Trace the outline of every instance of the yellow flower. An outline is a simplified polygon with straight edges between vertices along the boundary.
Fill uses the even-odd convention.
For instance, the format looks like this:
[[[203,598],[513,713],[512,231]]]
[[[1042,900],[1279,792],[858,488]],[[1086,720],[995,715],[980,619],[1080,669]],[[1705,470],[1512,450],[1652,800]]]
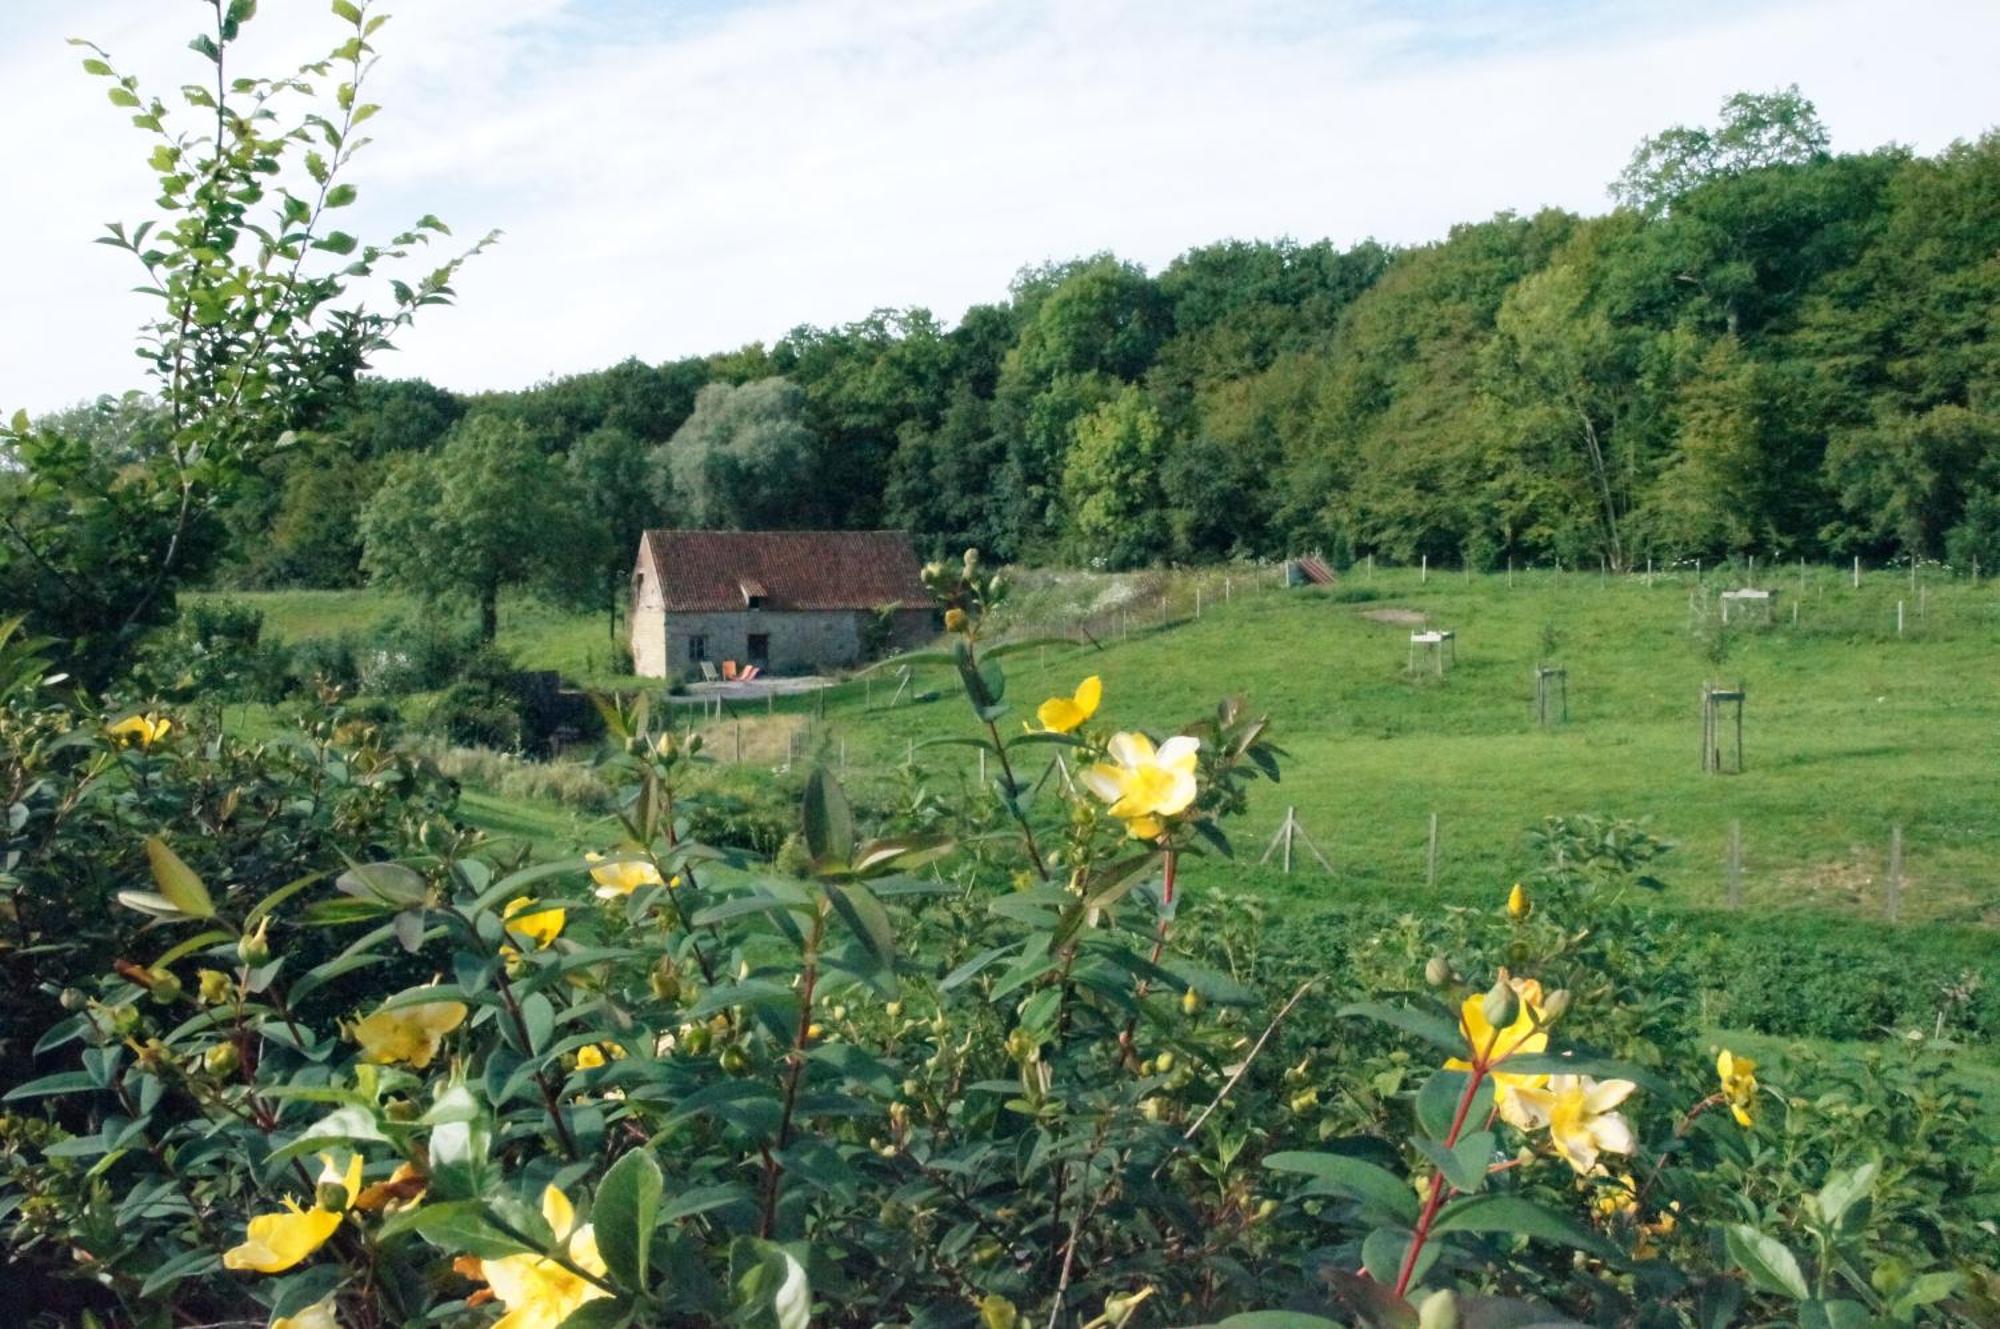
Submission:
[[[336,1314],[335,1301],[331,1296],[304,1309],[294,1316],[282,1317],[272,1322],[271,1329],[342,1329]]]
[[[129,716],[107,727],[106,734],[129,743],[135,742],[143,748],[149,748],[172,729],[172,722],[168,717],[150,714]]]
[[[1747,1128],[1754,1124],[1751,1111],[1759,1085],[1755,1077],[1756,1062],[1722,1049],[1717,1058],[1717,1071],[1722,1093],[1727,1099],[1733,1115],[1739,1125]]]
[[[1445,1069],[1469,1072],[1476,1067],[1490,1070],[1514,1055],[1536,1055],[1546,1050],[1548,1035],[1539,1027],[1543,1013],[1543,994],[1539,980],[1510,978],[1503,968],[1499,978],[1512,989],[1518,1006],[1513,1022],[1503,1029],[1495,1029],[1485,1014],[1486,993],[1473,993],[1462,1002],[1460,1026],[1473,1059],[1447,1059]],[[1548,1075],[1494,1072],[1495,1106],[1502,1118],[1523,1129],[1530,1128],[1515,1096],[1517,1090],[1539,1088],[1547,1083]]]
[[[442,1038],[460,1025],[468,1013],[464,1003],[448,1000],[414,1004],[376,1012],[353,1025],[353,1035],[362,1048],[364,1061],[379,1064],[405,1062],[419,1070],[426,1069],[435,1056]]]
[[[272,1322],[270,1329],[341,1329],[336,1313],[335,1299],[330,1296],[303,1309],[294,1315],[278,1318]]]
[[[1173,737],[1157,748],[1144,734],[1123,731],[1113,736],[1108,746],[1109,762],[1095,763],[1083,772],[1082,781],[1096,796],[1110,805],[1109,812],[1127,823],[1128,832],[1133,838],[1156,839],[1165,829],[1164,819],[1184,811],[1197,798],[1196,762],[1200,739],[1185,735]]]
[[[1511,919],[1518,922],[1527,919],[1532,912],[1533,906],[1523,886],[1517,882],[1513,886],[1506,899],[1506,912]]]
[[[594,1044],[580,1047],[576,1053],[576,1065],[579,1070],[599,1068],[606,1064],[607,1058],[601,1048]]]
[[[604,1289],[553,1260],[534,1254],[525,1253],[497,1259],[479,1261],[479,1276],[508,1311],[491,1329],[556,1329],[585,1302],[609,1295]],[[563,1192],[551,1185],[542,1194],[542,1212],[559,1243],[564,1243],[571,1264],[600,1278],[607,1272],[590,1224],[577,1225],[573,1207]]]
[[[1636,1144],[1629,1124],[1614,1108],[1638,1087],[1633,1082],[1621,1080],[1595,1080],[1588,1076],[1552,1075],[1546,1088],[1521,1086],[1514,1089],[1514,1098],[1533,1127],[1547,1126],[1553,1146],[1578,1175],[1588,1175],[1597,1168],[1600,1152],[1631,1154]]]
[[[560,907],[530,911],[536,902],[527,897],[520,897],[508,903],[503,912],[507,931],[533,941],[538,948],[547,947],[561,934],[566,922],[566,910]]]
[[[233,998],[235,991],[235,982],[228,974],[213,969],[200,969],[198,973],[198,985],[202,1002],[209,1004],[219,1004]]]
[[[961,632],[965,630],[969,621],[968,616],[963,608],[953,607],[945,610],[944,625],[948,632]]]
[[[1630,1174],[1619,1174],[1615,1185],[1603,1187],[1593,1201],[1593,1209],[1602,1218],[1608,1221],[1618,1219],[1635,1219],[1638,1214],[1637,1188]]]
[[[595,893],[601,899],[612,899],[631,894],[643,886],[660,885],[662,880],[657,869],[649,861],[639,860],[611,863],[591,869],[591,876],[597,884]],[[594,863],[603,861],[604,855],[592,852],[586,854],[586,859]]]
[[[1072,697],[1055,697],[1044,701],[1037,710],[1037,717],[1045,731],[1065,734],[1074,731],[1095,714],[1101,701],[1102,686],[1100,677],[1093,675],[1082,681]]]
[[[248,1221],[245,1241],[224,1253],[224,1264],[228,1269],[276,1273],[292,1268],[315,1252],[338,1229],[343,1214],[322,1206],[316,1199],[311,1209],[303,1209],[288,1195],[284,1211],[256,1216]],[[349,1205],[360,1191],[363,1161],[359,1153],[351,1155],[345,1171],[336,1166],[331,1155],[322,1154],[321,1186],[335,1185],[344,1190]]]

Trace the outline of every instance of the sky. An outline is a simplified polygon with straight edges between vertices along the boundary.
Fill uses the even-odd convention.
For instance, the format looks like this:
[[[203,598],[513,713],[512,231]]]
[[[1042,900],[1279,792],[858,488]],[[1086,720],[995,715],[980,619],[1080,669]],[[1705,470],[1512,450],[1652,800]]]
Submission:
[[[435,212],[466,242],[492,228],[504,235],[462,273],[456,307],[429,311],[374,368],[463,390],[516,387],[636,356],[652,363],[861,318],[877,307],[925,306],[949,322],[974,303],[1001,299],[1021,266],[1108,250],[1157,270],[1186,248],[1230,237],[1425,243],[1457,222],[1550,206],[1595,213],[1638,140],[1672,123],[1709,123],[1726,95],[1799,83],[1843,151],[1897,142],[1927,153],[2000,124],[2000,2],[1982,0],[917,0],[375,0],[381,56],[364,98],[384,106],[350,175],[361,197],[343,224],[368,238]],[[63,39],[86,35],[163,93],[202,73],[184,42],[202,27],[205,0],[0,0],[0,255],[0,412],[44,410],[145,383],[132,335],[149,311],[132,257],[90,242],[106,221],[152,215],[149,148]],[[264,0],[242,43],[239,69],[277,73],[346,36],[322,0]]]

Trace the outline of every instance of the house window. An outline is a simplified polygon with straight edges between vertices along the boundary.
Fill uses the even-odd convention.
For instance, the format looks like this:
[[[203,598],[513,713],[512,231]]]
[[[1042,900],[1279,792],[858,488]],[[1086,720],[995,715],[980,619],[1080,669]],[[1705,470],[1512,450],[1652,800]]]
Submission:
[[[748,635],[747,644],[747,652],[750,663],[762,669],[769,666],[770,640],[769,634],[757,633]]]
[[[709,659],[705,634],[694,634],[688,638],[688,654],[690,662],[700,662]]]

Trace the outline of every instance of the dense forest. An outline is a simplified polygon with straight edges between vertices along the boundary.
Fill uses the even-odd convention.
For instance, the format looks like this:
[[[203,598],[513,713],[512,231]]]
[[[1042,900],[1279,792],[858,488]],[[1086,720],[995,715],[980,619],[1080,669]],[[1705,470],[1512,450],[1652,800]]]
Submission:
[[[240,586],[390,584],[439,593],[534,581],[601,596],[644,525],[908,527],[935,551],[976,544],[1005,558],[1128,566],[1299,551],[1492,566],[1508,558],[1612,565],[1734,554],[1907,556],[2000,566],[2000,132],[1924,157],[1899,147],[1834,155],[1810,105],[1794,91],[1732,97],[1715,127],[1671,129],[1639,146],[1607,216],[1499,214],[1417,248],[1230,240],[1187,251],[1156,274],[1108,253],[1023,269],[1002,302],[972,307],[949,326],[925,309],[881,310],[839,328],[800,327],[776,342],[653,366],[636,360],[515,391],[461,396],[417,380],[362,379],[292,446],[273,455],[218,515],[221,578]],[[77,409],[66,424],[135,446],[145,411],[129,400]]]

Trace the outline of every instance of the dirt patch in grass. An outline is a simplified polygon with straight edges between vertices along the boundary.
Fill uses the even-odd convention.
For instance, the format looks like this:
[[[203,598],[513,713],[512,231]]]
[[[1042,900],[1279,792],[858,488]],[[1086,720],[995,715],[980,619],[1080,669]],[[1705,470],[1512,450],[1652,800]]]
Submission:
[[[1402,625],[1420,625],[1426,622],[1426,615],[1418,611],[1400,608],[1381,608],[1363,611],[1360,616],[1371,621]]]

